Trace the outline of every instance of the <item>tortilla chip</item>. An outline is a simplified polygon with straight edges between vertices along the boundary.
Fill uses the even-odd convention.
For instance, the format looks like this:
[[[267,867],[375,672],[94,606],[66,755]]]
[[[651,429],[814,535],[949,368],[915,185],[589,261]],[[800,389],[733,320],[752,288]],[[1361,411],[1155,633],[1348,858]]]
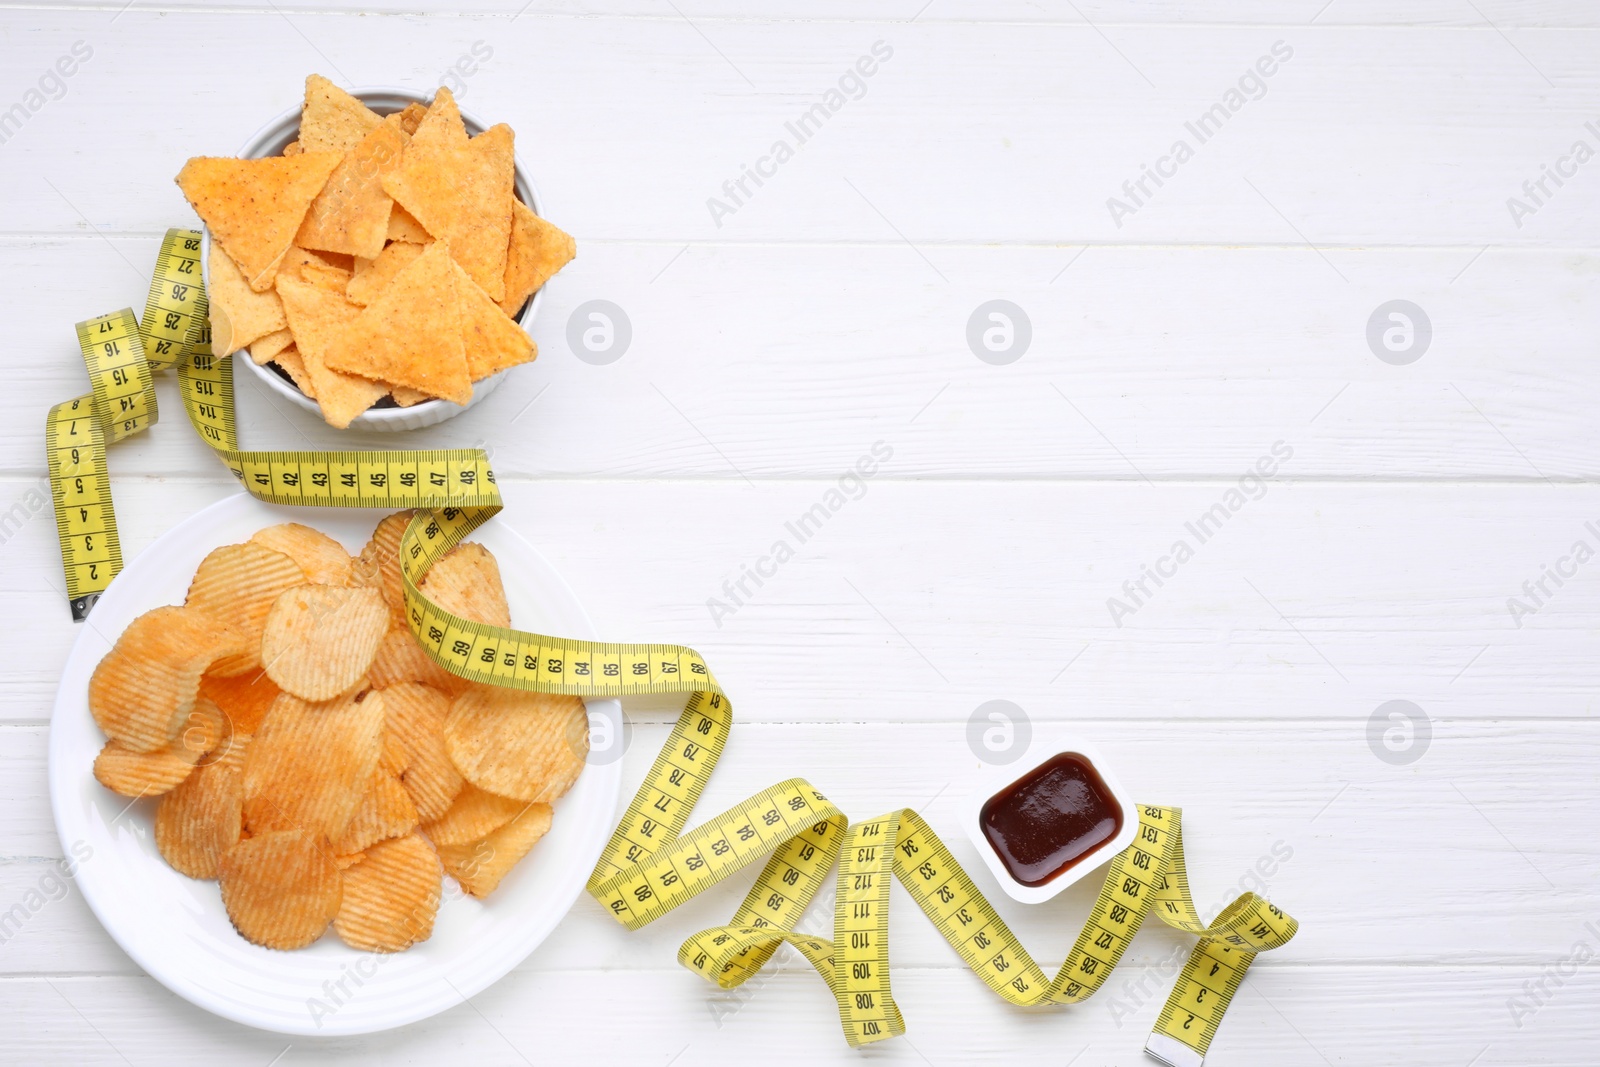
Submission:
[[[317,398],[315,387],[303,358],[297,348],[292,344],[275,355],[271,362],[283,369],[303,395],[313,400]]]
[[[295,240],[298,246],[374,259],[382,250],[388,233],[388,219],[394,200],[381,188],[380,175],[398,166],[407,138],[400,128],[398,117],[392,116],[375,127],[345,157],[310,208]]]
[[[505,277],[505,293],[499,304],[506,314],[515,317],[529,297],[576,255],[575,241],[572,237],[534,213],[526,204],[514,199],[512,206],[512,231],[508,250]]]
[[[181,190],[227,253],[239,266],[250,288],[259,293],[271,288],[278,266],[286,255],[308,208],[342,158],[338,153],[308,151],[290,158],[239,159],[198,157],[188,160],[177,178]]]
[[[448,243],[441,240],[429,245],[334,342],[324,355],[327,366],[343,373],[414,389],[464,405],[473,395],[461,333],[461,323]]]
[[[411,136],[421,136],[424,143],[458,147],[467,143],[468,135],[452,92],[448,87],[440,86],[433,101],[423,114]]]
[[[414,135],[428,112],[428,108],[421,103],[413,102],[399,113],[402,129],[409,135]]]
[[[280,154],[285,157],[289,157],[301,154],[305,150],[298,140],[287,143]]]
[[[409,407],[435,398],[426,393],[400,386],[395,386],[390,393],[391,397],[399,407]]]
[[[331,265],[319,260],[314,259],[297,265],[293,271],[287,273],[280,270],[279,281],[287,276],[327,292],[343,296],[352,276],[351,272]]]
[[[264,335],[250,344],[249,349],[252,360],[259,365],[263,365],[271,361],[277,354],[293,344],[293,333],[286,327]],[[281,310],[281,300],[279,306]]]
[[[357,99],[320,75],[311,75],[307,79],[298,141],[306,152],[329,151],[344,153],[355,148],[370,131],[381,123],[382,118]]]
[[[395,203],[390,215],[387,237],[391,241],[400,241],[418,244],[425,244],[431,242],[433,238],[422,225],[399,204]]]
[[[287,324],[280,301],[273,291],[258,293],[250,288],[239,268],[217,241],[212,241],[208,261],[208,278],[206,287],[212,324],[212,344],[215,355],[225,356],[249,345],[268,334],[285,329]]]
[[[359,260],[354,275],[346,289],[347,295],[352,302],[364,306],[370,305],[404,268],[410,265],[424,251],[424,245],[405,242],[395,242],[382,250],[376,258]]]
[[[342,293],[332,292],[300,279],[287,277],[279,280],[279,289],[301,359],[304,363],[324,417],[329,424],[342,429],[389,391],[387,385],[329,368],[326,358],[330,348],[339,342],[340,336],[361,314],[360,307],[349,302]]]
[[[403,155],[400,167],[384,175],[383,188],[436,238],[450,242],[452,256],[495,301],[504,298],[507,253],[510,239],[514,179],[513,132],[503,123],[468,141],[448,90],[443,89]]]
[[[455,271],[464,349],[470,378],[475,382],[513,366],[530,361],[536,357],[536,346],[527,333],[504,312],[453,260],[451,264]]]

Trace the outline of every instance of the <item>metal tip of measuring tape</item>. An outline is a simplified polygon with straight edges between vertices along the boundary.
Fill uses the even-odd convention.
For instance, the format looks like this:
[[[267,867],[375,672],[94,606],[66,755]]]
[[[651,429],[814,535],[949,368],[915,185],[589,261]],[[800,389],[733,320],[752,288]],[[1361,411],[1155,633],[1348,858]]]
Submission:
[[[1202,1067],[1204,1057],[1201,1053],[1166,1034],[1157,1032],[1149,1034],[1144,1051],[1147,1055],[1169,1067]]]
[[[101,593],[94,593],[75,598],[70,601],[71,614],[74,622],[83,622],[100,597]]]

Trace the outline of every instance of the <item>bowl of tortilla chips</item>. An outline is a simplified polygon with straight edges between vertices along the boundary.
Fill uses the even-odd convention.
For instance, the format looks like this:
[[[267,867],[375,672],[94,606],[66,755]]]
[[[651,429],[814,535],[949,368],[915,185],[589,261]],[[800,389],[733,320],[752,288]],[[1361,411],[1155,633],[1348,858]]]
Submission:
[[[245,144],[238,158],[199,157],[188,161],[177,182],[205,224],[202,260],[210,307],[214,353],[248,352],[247,365],[268,390],[344,429],[415,430],[448,419],[488,395],[510,369],[538,355],[527,329],[538,309],[543,284],[575,255],[574,239],[541,217],[536,189],[515,156],[513,131],[461,113],[447,87],[432,96],[395,88],[343,89],[316,74],[307,79],[304,103],[270,121]]]

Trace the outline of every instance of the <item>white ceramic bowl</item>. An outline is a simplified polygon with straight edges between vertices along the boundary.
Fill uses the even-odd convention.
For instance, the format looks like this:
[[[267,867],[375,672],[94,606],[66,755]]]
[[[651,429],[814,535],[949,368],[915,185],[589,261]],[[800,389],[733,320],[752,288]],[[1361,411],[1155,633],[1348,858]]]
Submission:
[[[971,840],[993,875],[1009,896],[1022,903],[1038,903],[1051,899],[1071,885],[1091,874],[1133,843],[1139,828],[1138,808],[1098,748],[1080,738],[1052,736],[1046,746],[1035,742],[1027,758],[1014,764],[993,767],[982,773],[972,792],[961,802],[960,819]],[[1027,777],[1041,765],[1061,754],[1075,754],[1087,762],[1100,777],[1122,811],[1122,827],[1116,835],[1085,854],[1068,869],[1042,885],[1034,886],[1025,885],[1015,879],[984,832],[981,821],[981,812],[985,802],[1003,790]]]
[[[350,430],[389,431],[414,430],[440,423],[477,404],[494,390],[509,371],[503,371],[474,384],[473,396],[465,406],[442,400],[430,400],[408,407],[374,407],[352,420]],[[237,154],[244,159],[280,155],[284,146],[298,137],[301,110],[298,104],[275,117],[248,139]],[[242,358],[234,360],[235,366],[247,367],[269,391],[295,405],[320,417],[318,406],[289,381],[268,366],[258,365],[241,349]],[[397,112],[414,102],[429,105],[432,96],[406,89],[386,87],[368,87],[349,90],[381,116]],[[537,191],[519,158],[515,160],[515,192],[536,214],[542,214]],[[527,302],[516,320],[528,331],[542,302],[543,287]],[[476,135],[488,128],[479,118],[463,110],[461,114],[468,134]],[[202,269],[207,282],[211,235],[207,227],[203,232]]]

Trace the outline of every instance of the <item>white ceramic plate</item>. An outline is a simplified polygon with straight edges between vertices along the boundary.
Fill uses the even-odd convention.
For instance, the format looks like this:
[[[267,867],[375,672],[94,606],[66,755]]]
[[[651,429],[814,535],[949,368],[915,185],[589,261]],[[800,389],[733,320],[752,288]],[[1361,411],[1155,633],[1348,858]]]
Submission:
[[[325,531],[358,552],[384,512],[372,510],[273,507],[242,494],[214,504],[173,528],[127,566],[99,600],[67,659],[52,718],[49,761],[51,800],[65,856],[80,859],[75,882],[108,932],[141,967],[175,993],[221,1016],[259,1028],[293,1034],[350,1036],[412,1023],[459,1004],[503,976],[544,940],[576,900],[612,829],[620,783],[620,762],[591,763],[556,807],[553,828],[485,902],[466,897],[447,875],[433,936],[403,953],[384,955],[352,951],[330,932],[308,949],[283,953],[250,945],[233,930],[223,909],[216,881],[193,881],[170,868],[158,854],[153,837],[154,799],[129,802],[96,783],[90,766],[105,740],[87,709],[87,684],[94,667],[132,618],[158,605],[182,602],[189,580],[206,553],[220,545],[244,541],[261,527],[295,520]],[[562,579],[530,544],[497,520],[472,535],[498,557],[514,621],[523,630],[592,638],[592,624]],[[621,722],[617,701],[589,701],[590,716]]]

